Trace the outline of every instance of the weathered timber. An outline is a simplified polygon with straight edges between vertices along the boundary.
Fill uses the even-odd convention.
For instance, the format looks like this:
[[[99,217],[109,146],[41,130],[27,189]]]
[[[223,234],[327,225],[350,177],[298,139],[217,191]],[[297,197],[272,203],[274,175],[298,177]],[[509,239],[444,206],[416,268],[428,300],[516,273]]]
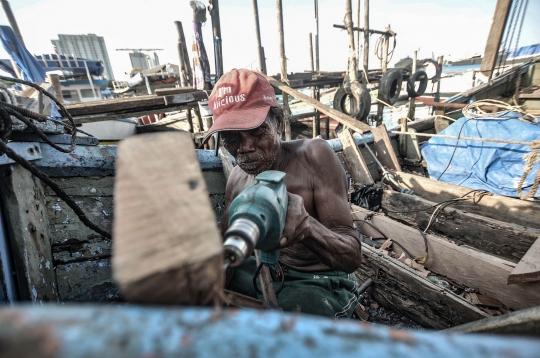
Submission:
[[[129,301],[162,304],[213,305],[219,303],[223,287],[223,269],[222,244],[200,166],[189,134],[178,132],[164,132],[128,138],[120,143],[117,161],[115,190],[113,266],[114,280]],[[148,244],[151,237],[152,245]]]
[[[69,113],[73,116],[77,116],[97,114],[112,112],[119,113],[129,111],[133,112],[136,109],[140,111],[150,109],[157,109],[175,105],[179,105],[207,98],[205,91],[196,91],[194,92],[163,96],[148,95],[126,98],[79,103],[69,104],[65,106]]]
[[[371,130],[374,137],[374,142],[373,147],[378,160],[380,161],[382,165],[390,169],[401,171],[401,167],[398,160],[393,148],[385,125],[384,124]]]
[[[446,329],[445,332],[452,333],[485,333],[501,335],[514,335],[540,337],[540,306],[528,309],[522,310],[495,317],[491,317],[481,320]]]
[[[356,272],[359,282],[363,282],[368,278],[372,278],[374,282],[372,285],[371,294],[383,306],[402,314],[425,327],[442,329],[478,320],[489,316],[466,300],[447,289],[436,285],[422,276],[416,271],[407,265],[395,260],[366,244],[362,244],[362,266]]]
[[[227,181],[230,174],[234,167],[234,165],[231,159],[231,157],[228,151],[222,146],[220,146],[219,151],[219,155],[222,162],[223,168],[223,173],[225,177]]]
[[[0,174],[0,189],[5,210],[8,235],[10,239],[11,252],[21,300],[39,303],[50,301],[58,301],[58,295],[55,287],[56,283],[52,257],[47,216],[47,209],[44,204],[44,184],[19,164],[4,166]]]
[[[280,82],[269,76],[263,74],[274,88],[278,89],[308,104],[331,118],[360,133],[370,132],[372,128],[368,125],[353,118],[345,114],[327,106],[320,102]]]
[[[491,79],[494,70],[496,66],[496,62],[499,55],[499,51],[509,13],[513,2],[512,0],[498,0],[492,22],[482,61],[480,70],[482,74],[486,76],[488,80]]]
[[[344,128],[339,137],[343,145],[343,156],[350,175],[354,182],[358,184],[370,184],[374,182],[366,163],[363,158],[349,128]]]
[[[513,224],[507,223],[471,213],[464,212],[449,205],[437,215],[430,227],[433,232],[447,236],[459,244],[465,244],[488,253],[496,255],[517,263],[540,235],[540,230]],[[382,202],[383,209],[389,217],[419,228],[424,229],[428,224],[435,207],[436,203],[411,195],[385,189]]]
[[[509,261],[469,248],[457,245],[436,235],[426,234],[429,251],[429,259],[425,265],[426,269],[447,277],[469,287],[478,289],[480,293],[497,299],[509,308],[517,310],[540,305],[540,282],[536,282],[507,286],[507,278],[516,264]],[[423,257],[426,253],[424,239],[417,229],[399,223],[389,218],[353,205],[353,217],[358,220],[363,221],[367,215],[374,214],[369,223],[378,229],[374,230],[369,224],[361,225],[360,230],[363,234],[369,237],[381,237],[380,232],[402,245],[416,258]],[[393,250],[399,254],[403,251],[395,244]]]
[[[224,294],[226,298],[225,304],[229,306],[258,309],[265,309],[265,304],[261,301],[248,296],[243,295],[229,290],[224,290]]]
[[[159,114],[160,113],[180,111],[187,110],[194,108],[198,106],[198,102],[192,102],[184,105],[156,108],[138,109],[128,110],[121,113],[117,113],[111,112],[107,113],[90,115],[78,116],[74,117],[74,120],[77,125],[85,123],[102,121],[109,120],[121,120],[125,118],[135,117],[135,118],[147,115]]]
[[[477,196],[476,200],[467,200],[453,206],[461,210],[485,216],[501,221],[513,223],[540,229],[540,204],[532,201],[526,201],[493,194],[491,195]],[[461,197],[473,191],[472,189],[410,174],[401,172],[398,172],[393,175],[402,185],[412,190],[418,195],[426,199],[437,203],[448,200]]]
[[[520,261],[516,267],[508,277],[508,284],[513,284],[527,282],[540,281],[540,235],[539,238],[535,241],[531,247],[523,257]]]
[[[192,87],[181,87],[179,88],[170,88],[156,89],[155,91],[155,95],[160,96],[172,95],[179,94],[195,92],[200,92]]]

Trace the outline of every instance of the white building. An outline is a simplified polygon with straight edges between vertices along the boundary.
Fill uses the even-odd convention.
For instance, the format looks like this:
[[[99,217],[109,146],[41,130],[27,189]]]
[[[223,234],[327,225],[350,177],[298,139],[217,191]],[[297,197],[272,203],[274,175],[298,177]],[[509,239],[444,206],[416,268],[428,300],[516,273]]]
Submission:
[[[59,40],[51,40],[52,44],[56,47],[57,52],[62,55],[74,55],[77,57],[103,61],[104,68],[104,75],[107,79],[112,80],[114,79],[112,68],[106,47],[104,39],[102,36],[98,36],[94,34],[80,35],[74,35],[58,34]]]

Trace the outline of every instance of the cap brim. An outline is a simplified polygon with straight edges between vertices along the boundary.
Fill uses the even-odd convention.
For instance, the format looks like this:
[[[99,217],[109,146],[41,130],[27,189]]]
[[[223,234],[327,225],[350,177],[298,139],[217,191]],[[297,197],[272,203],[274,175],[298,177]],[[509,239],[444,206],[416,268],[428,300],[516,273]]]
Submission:
[[[265,119],[271,106],[269,105],[263,107],[240,110],[235,110],[222,114],[218,119],[214,118],[214,123],[208,131],[206,135],[203,139],[203,144],[215,133],[220,131],[237,130],[246,130],[255,128],[261,125]]]

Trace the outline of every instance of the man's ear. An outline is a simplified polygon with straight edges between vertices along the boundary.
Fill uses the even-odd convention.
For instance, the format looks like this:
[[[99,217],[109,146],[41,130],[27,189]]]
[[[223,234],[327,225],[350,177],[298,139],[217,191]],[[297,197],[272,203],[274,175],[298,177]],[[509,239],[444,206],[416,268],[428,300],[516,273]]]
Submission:
[[[275,118],[276,122],[276,126],[277,134],[281,134],[280,135],[284,132],[284,120],[283,115],[279,114],[278,116],[277,114]]]

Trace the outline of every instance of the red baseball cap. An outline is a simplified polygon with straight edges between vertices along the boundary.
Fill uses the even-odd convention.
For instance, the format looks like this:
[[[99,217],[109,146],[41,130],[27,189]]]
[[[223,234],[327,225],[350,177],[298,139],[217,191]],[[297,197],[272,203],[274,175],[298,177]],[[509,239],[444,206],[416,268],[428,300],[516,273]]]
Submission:
[[[214,123],[208,131],[207,135],[203,138],[203,143],[207,141],[211,135],[219,131],[234,130],[246,130],[255,128],[262,124],[268,113],[270,107],[279,107],[274,91],[268,80],[259,73],[244,69],[234,69],[229,72],[224,74],[216,84],[209,98],[209,108],[213,114]]]

